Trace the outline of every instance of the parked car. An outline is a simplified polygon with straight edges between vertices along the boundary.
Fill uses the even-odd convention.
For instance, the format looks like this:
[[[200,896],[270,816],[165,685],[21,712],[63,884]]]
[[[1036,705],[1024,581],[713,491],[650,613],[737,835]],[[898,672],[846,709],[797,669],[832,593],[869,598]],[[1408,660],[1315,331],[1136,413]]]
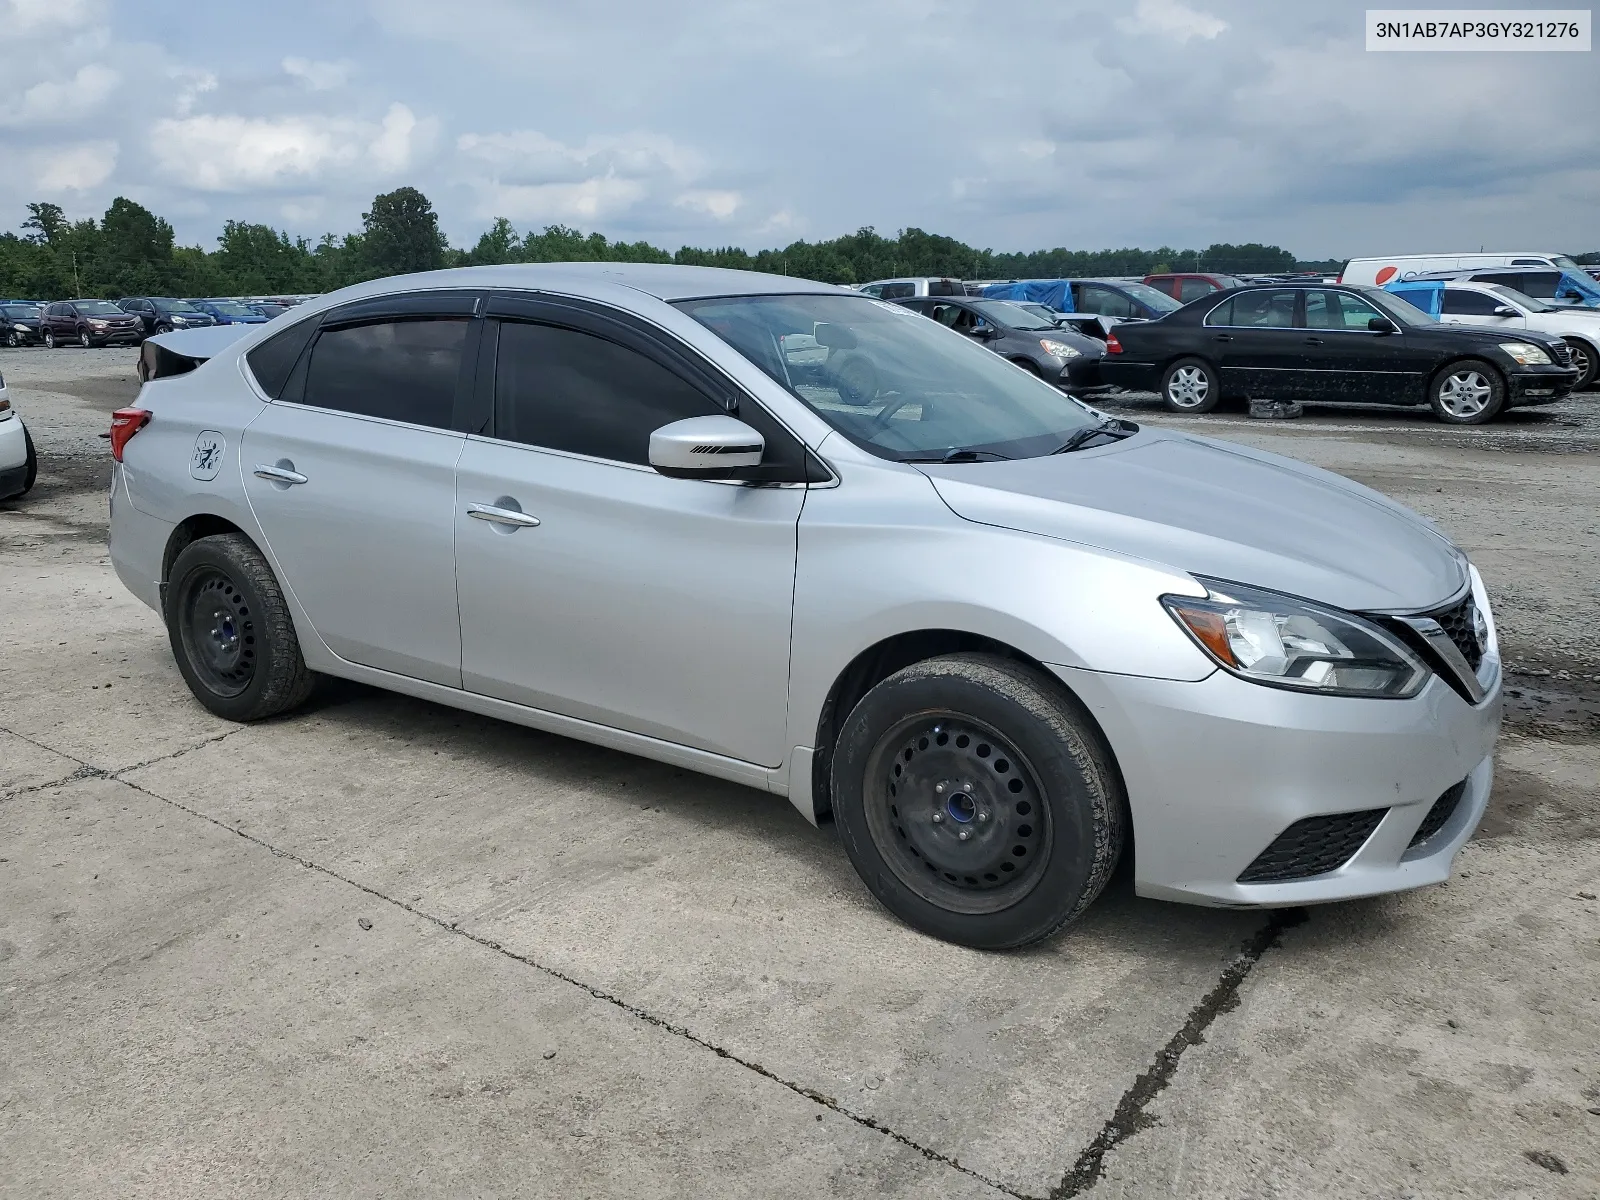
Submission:
[[[271,319],[289,310],[291,306],[266,302],[250,302],[247,306],[264,317]]]
[[[1493,620],[1479,574],[1436,527],[1369,489],[1277,455],[1111,420],[910,311],[811,281],[685,267],[607,263],[462,269],[372,281],[313,302],[288,323],[248,330],[196,369],[152,381],[113,420],[110,555],[121,580],[165,620],[179,669],[198,702],[227,720],[260,720],[300,705],[326,673],[613,747],[784,795],[811,822],[831,814],[863,882],[890,911],[923,931],[971,946],[1007,949],[1049,936],[1086,910],[1131,842],[1135,890],[1147,896],[1232,907],[1297,905],[1440,883],[1485,812],[1500,714],[1501,667]],[[870,359],[880,386],[866,406],[813,374],[795,379],[780,347],[792,338]]]
[[[946,277],[906,277],[876,281],[862,285],[858,290],[870,296],[888,300],[932,296],[963,296],[967,293],[962,281]]]
[[[1510,252],[1402,255],[1376,258],[1357,258],[1348,261],[1338,277],[1340,283],[1358,285],[1384,285],[1393,281],[1401,281],[1432,272],[1528,267],[1575,271],[1579,269],[1574,261],[1565,255],[1546,252]]]
[[[84,347],[136,343],[141,335],[138,320],[108,301],[93,299],[52,302],[43,309],[40,322],[42,340],[48,348],[74,341]]]
[[[1558,305],[1600,309],[1600,288],[1584,272],[1571,272],[1552,269],[1497,269],[1490,270],[1430,272],[1413,276],[1415,280],[1427,281],[1460,280],[1504,286],[1536,299]]]
[[[122,298],[118,303],[123,310],[135,316],[140,323],[141,337],[147,337],[177,329],[205,327],[215,324],[214,318],[189,301],[165,297]]]
[[[897,303],[984,344],[991,350],[1033,374],[1072,393],[1081,394],[1104,390],[1097,368],[1106,351],[1104,344],[1057,326],[1053,315],[1040,315],[1008,301],[943,297],[901,300]]]
[[[1117,327],[1101,369],[1104,380],[1130,389],[1158,391],[1167,407],[1176,412],[1205,413],[1227,396],[1257,396],[1308,401],[1430,405],[1440,421],[1456,424],[1484,424],[1509,407],[1550,403],[1569,392],[1578,378],[1561,339],[1537,333],[1445,325],[1380,288],[1321,285],[1261,285],[1227,292],[1193,303],[1159,321]]]
[[[1101,315],[1121,319],[1155,319],[1182,306],[1171,297],[1138,281],[1103,279],[1062,279],[1058,280],[1026,280],[988,286],[982,290],[985,298],[1043,303],[1061,312]]]
[[[9,302],[0,304],[0,332],[6,345],[13,348],[33,344],[41,339],[42,306],[26,303]]]
[[[1152,274],[1144,277],[1142,282],[1183,303],[1202,298],[1214,292],[1242,286],[1245,281],[1231,274],[1195,273]]]
[[[253,307],[237,301],[222,299],[192,299],[187,302],[212,319],[215,324],[223,325],[234,324],[255,324],[264,323],[268,318]]]
[[[13,408],[4,376],[0,374],[0,500],[13,499],[26,494],[34,485],[37,474],[37,454],[30,435],[21,418]]]
[[[1565,341],[1573,367],[1579,372],[1573,391],[1584,391],[1593,385],[1600,368],[1600,310],[1568,305],[1551,305],[1502,285],[1467,281],[1422,279],[1386,285],[1385,289],[1443,322],[1506,330],[1530,329]]]

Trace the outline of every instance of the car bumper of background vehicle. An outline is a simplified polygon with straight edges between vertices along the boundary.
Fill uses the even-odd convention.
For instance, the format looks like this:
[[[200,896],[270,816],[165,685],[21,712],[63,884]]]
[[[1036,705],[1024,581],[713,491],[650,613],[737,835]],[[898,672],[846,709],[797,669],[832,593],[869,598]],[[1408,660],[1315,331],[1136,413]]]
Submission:
[[[1097,373],[1101,382],[1129,391],[1157,391],[1160,384],[1160,373],[1155,363],[1116,361],[1105,359],[1100,362]]]
[[[20,478],[26,469],[27,451],[27,434],[22,420],[19,416],[13,415],[0,422],[0,480],[9,481],[10,475],[14,473]],[[11,494],[0,486],[0,495]]]
[[[1207,905],[1244,907],[1296,905],[1386,893],[1441,882],[1482,817],[1492,779],[1492,754],[1500,722],[1500,677],[1496,666],[1488,696],[1474,707],[1437,676],[1412,700],[1315,696],[1256,684],[1220,671],[1195,684],[1051,667],[1097,717],[1117,757],[1127,787],[1134,825],[1136,889],[1140,895]],[[1310,817],[1370,812],[1371,833],[1360,833],[1318,873],[1253,884],[1239,879],[1289,827]],[[1464,789],[1442,826],[1423,839],[1417,836],[1435,803],[1463,782]],[[1351,817],[1314,836],[1336,839],[1339,825],[1367,828]],[[1337,840],[1310,850],[1335,850]]]

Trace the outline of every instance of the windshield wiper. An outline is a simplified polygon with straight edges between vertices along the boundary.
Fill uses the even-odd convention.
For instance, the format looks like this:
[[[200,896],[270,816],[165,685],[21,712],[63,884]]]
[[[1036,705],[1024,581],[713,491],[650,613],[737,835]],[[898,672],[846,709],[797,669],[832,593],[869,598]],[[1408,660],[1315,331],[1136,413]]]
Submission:
[[[1071,452],[1083,447],[1096,438],[1103,436],[1114,440],[1121,440],[1131,436],[1138,431],[1138,426],[1132,423],[1109,417],[1107,420],[1095,425],[1082,428],[1070,435],[1066,441],[1052,453],[1057,454]]]
[[[911,463],[948,463],[1009,460],[1010,456],[994,451],[957,447],[953,447],[942,455],[907,458],[900,461]]]

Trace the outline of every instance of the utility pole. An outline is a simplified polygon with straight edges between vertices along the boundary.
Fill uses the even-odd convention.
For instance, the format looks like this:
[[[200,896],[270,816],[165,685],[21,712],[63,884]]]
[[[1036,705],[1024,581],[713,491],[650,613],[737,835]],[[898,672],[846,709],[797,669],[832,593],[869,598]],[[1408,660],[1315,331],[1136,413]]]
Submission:
[[[74,295],[81,294],[81,285],[79,281],[78,268],[75,250],[72,253],[72,259],[74,278]]]

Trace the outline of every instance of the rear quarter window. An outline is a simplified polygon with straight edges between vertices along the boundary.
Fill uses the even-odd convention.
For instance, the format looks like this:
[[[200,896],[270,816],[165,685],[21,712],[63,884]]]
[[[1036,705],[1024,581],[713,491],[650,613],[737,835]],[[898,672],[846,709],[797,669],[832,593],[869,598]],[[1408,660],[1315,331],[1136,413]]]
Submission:
[[[248,366],[258,385],[269,399],[277,399],[281,394],[296,364],[319,324],[317,317],[300,322],[270,337],[249,351],[246,356]]]

